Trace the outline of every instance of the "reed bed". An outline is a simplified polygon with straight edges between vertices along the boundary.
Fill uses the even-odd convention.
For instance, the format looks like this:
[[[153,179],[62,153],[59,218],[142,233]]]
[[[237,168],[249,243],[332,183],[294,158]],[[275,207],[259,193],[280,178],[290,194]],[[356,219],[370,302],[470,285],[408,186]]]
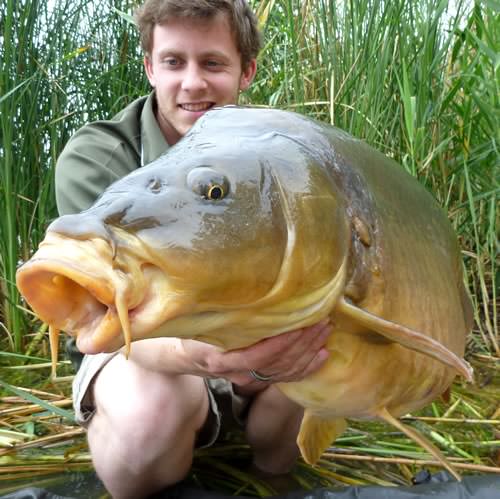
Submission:
[[[11,378],[12,384],[0,380],[0,385],[5,395],[0,398],[0,495],[28,483],[50,488],[58,480],[69,480],[67,473],[89,473],[93,469],[83,430],[75,424],[71,410],[69,365],[62,361],[58,367],[59,377],[52,381],[48,376],[50,367],[36,360],[18,359],[0,369],[1,379]],[[438,445],[461,474],[500,474],[500,369],[494,357],[489,361],[473,355],[470,360],[478,372],[477,384],[473,387],[460,382],[454,383],[449,402],[437,401],[418,413],[402,418],[407,424],[411,424]],[[389,486],[410,484],[417,473],[422,470],[438,471],[441,465],[406,437],[384,423],[351,421],[347,432],[338,439],[315,467],[299,461],[285,483],[286,487],[309,489],[320,487],[338,487],[352,485],[374,485]],[[189,484],[208,490],[259,497],[267,497],[283,491],[283,483],[256,476],[250,469],[250,450],[239,433],[235,433],[232,437],[212,448],[197,451],[192,471],[188,480]],[[14,384],[16,378],[24,382],[33,377],[33,370],[23,373],[13,368],[23,365],[24,369],[43,364],[36,383],[40,388],[32,389],[33,381],[27,387]]]
[[[467,346],[467,358],[475,368],[476,384],[454,383],[449,403],[439,401],[406,419],[440,447],[463,473],[499,473],[500,414],[498,305],[499,87],[500,15],[491,2],[452,2],[361,0],[353,2],[326,0],[253,0],[265,38],[256,82],[243,96],[243,102],[297,111],[343,128],[392,157],[429,189],[447,212],[460,238],[467,284],[474,304],[475,325]],[[71,134],[87,121],[109,117],[135,98],[149,91],[143,74],[137,34],[129,19],[135,2],[120,0],[99,2],[99,16],[93,2],[34,0],[4,0],[0,5],[0,411],[0,495],[28,478],[32,484],[64,470],[84,472],[92,469],[82,430],[75,426],[70,406],[71,368],[61,360],[58,380],[49,380],[47,327],[36,319],[21,300],[15,286],[15,271],[19,263],[29,258],[43,236],[47,224],[56,216],[53,180],[56,159]],[[348,430],[314,468],[299,462],[292,476],[302,488],[355,484],[406,485],[420,468],[438,469],[424,452],[385,424],[351,422]],[[261,497],[273,494],[273,485],[242,471],[249,460],[249,450],[236,434],[234,441],[198,453],[190,480],[206,488]]]

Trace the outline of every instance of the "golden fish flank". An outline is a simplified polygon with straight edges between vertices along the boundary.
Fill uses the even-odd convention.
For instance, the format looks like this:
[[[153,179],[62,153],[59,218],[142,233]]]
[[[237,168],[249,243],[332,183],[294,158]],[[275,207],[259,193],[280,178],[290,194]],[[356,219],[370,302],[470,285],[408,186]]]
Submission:
[[[395,418],[425,405],[448,389],[457,373],[471,381],[473,371],[463,359],[466,336],[472,325],[470,303],[462,281],[461,264],[456,238],[443,212],[428,193],[396,163],[344,132],[293,113],[274,110],[228,107],[208,112],[176,146],[153,163],[114,183],[87,212],[59,218],[51,225],[37,253],[17,273],[18,288],[38,315],[49,324],[55,353],[57,329],[76,335],[79,348],[86,353],[113,351],[138,339],[162,336],[193,338],[231,349],[250,345],[264,338],[307,325],[329,316],[335,326],[327,344],[332,356],[320,371],[301,382],[278,385],[285,394],[305,407],[305,414],[298,440],[304,459],[313,464],[345,427],[345,418],[382,418],[421,443],[456,474],[437,449]]]

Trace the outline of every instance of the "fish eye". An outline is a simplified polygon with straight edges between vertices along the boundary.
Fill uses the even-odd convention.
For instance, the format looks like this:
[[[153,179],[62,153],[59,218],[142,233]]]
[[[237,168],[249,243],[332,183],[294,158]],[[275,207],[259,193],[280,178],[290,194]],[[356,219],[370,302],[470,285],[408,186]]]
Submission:
[[[218,201],[226,197],[229,192],[229,183],[227,178],[211,168],[203,166],[200,166],[190,171],[187,177],[187,184],[195,193],[207,200],[214,201]]]
[[[214,200],[222,199],[225,195],[223,186],[215,184],[215,185],[210,186],[206,195],[207,199]]]

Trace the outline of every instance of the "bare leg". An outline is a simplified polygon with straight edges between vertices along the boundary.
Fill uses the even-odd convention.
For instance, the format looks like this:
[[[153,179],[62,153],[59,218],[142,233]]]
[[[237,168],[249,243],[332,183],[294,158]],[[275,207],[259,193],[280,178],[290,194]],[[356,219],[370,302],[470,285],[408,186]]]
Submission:
[[[105,366],[96,379],[94,387],[94,395],[97,411],[89,426],[88,439],[96,471],[114,498],[141,498],[183,479],[190,469],[196,435],[206,419],[209,405],[208,397],[203,379],[195,376],[168,376],[155,371],[147,370],[118,354]]]
[[[279,474],[289,472],[300,453],[296,443],[297,436],[303,415],[303,408],[286,398],[275,386],[271,386],[258,395],[252,404],[249,415],[246,431],[248,441],[252,448],[254,456],[254,465],[262,471],[273,474]]]

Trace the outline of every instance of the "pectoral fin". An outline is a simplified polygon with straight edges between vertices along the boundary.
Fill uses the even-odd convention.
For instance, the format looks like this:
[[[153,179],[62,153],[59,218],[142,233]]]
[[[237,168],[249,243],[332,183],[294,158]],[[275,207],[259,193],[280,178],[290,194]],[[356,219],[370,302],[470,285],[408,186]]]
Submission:
[[[402,325],[386,320],[353,305],[343,298],[338,302],[338,310],[351,318],[358,323],[363,325],[380,334],[392,341],[396,342],[407,348],[427,355],[449,366],[454,368],[469,381],[473,381],[473,371],[471,366],[464,360],[459,357],[440,343],[432,338]]]
[[[343,418],[335,419],[323,419],[313,415],[310,410],[306,410],[303,418],[297,439],[297,443],[301,452],[302,456],[307,463],[312,465],[316,463],[324,452],[338,436],[344,432],[347,426],[346,422]]]
[[[410,427],[404,424],[388,412],[386,408],[383,408],[377,412],[377,416],[398,429],[426,450],[438,461],[459,481],[461,481],[461,476],[449,462],[439,449],[422,435]]]

